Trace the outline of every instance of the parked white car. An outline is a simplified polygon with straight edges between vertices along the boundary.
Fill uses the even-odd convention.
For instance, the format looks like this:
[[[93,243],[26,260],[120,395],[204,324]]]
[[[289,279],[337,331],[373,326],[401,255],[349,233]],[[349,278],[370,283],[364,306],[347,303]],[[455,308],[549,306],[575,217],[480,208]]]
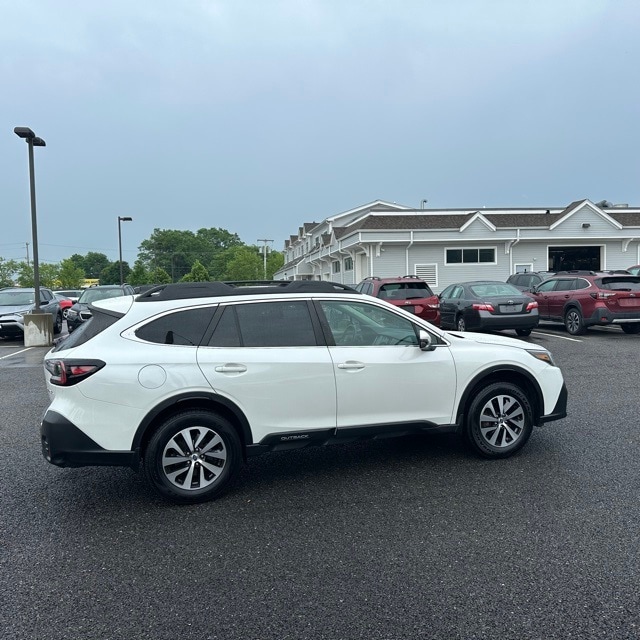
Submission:
[[[297,282],[246,287],[217,282],[165,285],[140,295],[98,301],[91,305],[92,317],[45,356],[45,375],[51,402],[41,425],[43,453],[48,461],[58,466],[123,465],[136,469],[142,464],[148,481],[162,496],[177,502],[198,502],[216,497],[230,483],[245,457],[265,452],[374,437],[426,432],[459,432],[482,457],[499,458],[510,456],[526,444],[534,426],[566,416],[567,393],[562,374],[547,350],[531,343],[495,335],[445,332],[409,313],[347,287],[328,282]]]

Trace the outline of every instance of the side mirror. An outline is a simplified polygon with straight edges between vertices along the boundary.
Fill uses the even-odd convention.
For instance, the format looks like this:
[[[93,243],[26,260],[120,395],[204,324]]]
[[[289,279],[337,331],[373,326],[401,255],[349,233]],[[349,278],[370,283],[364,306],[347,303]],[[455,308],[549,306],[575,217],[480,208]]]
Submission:
[[[423,351],[431,351],[435,349],[432,338],[431,334],[423,329],[419,329],[419,348]]]

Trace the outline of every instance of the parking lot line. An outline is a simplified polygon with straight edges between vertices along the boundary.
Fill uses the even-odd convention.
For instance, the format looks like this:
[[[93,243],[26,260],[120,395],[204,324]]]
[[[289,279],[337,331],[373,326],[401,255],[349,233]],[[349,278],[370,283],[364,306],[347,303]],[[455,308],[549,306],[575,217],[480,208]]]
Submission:
[[[570,337],[558,335],[554,333],[550,333],[539,331],[533,331],[532,333],[546,336],[551,337],[555,337],[559,339],[562,339],[570,341],[580,342],[584,341],[582,339],[570,338]]]
[[[33,347],[28,347],[30,348],[25,348],[21,350],[4,356],[0,356],[0,360],[2,360],[19,354],[27,351],[33,349]]]

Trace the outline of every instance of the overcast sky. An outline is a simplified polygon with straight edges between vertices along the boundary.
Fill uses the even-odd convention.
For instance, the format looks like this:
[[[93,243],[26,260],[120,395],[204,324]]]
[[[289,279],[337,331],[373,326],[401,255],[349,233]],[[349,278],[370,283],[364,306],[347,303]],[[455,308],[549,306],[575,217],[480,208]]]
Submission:
[[[40,260],[56,262],[74,253],[102,252],[115,261],[118,256],[117,216],[132,216],[133,222],[122,224],[123,258],[133,265],[139,244],[156,229],[224,228],[253,245],[260,238],[272,239],[278,251],[299,226],[378,199],[416,207],[426,198],[429,208],[559,206],[582,198],[640,205],[640,2],[633,0],[0,0],[0,257],[24,260],[31,237],[27,145],[13,134],[14,126],[28,126],[47,142],[35,155]]]

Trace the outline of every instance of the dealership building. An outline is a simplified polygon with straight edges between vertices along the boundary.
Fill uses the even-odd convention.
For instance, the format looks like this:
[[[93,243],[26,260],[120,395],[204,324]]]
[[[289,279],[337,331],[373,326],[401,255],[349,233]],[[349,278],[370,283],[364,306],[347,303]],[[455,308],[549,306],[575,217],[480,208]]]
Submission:
[[[425,279],[437,293],[452,283],[480,279],[505,280],[510,274],[526,271],[554,271],[574,269],[605,270],[623,269],[640,263],[640,208],[603,201],[596,204],[585,198],[562,207],[520,208],[416,209],[379,200],[327,218],[321,222],[304,223],[284,244],[285,264],[273,277],[280,280],[329,280],[346,284],[356,284],[367,276],[390,277],[413,274]]]

